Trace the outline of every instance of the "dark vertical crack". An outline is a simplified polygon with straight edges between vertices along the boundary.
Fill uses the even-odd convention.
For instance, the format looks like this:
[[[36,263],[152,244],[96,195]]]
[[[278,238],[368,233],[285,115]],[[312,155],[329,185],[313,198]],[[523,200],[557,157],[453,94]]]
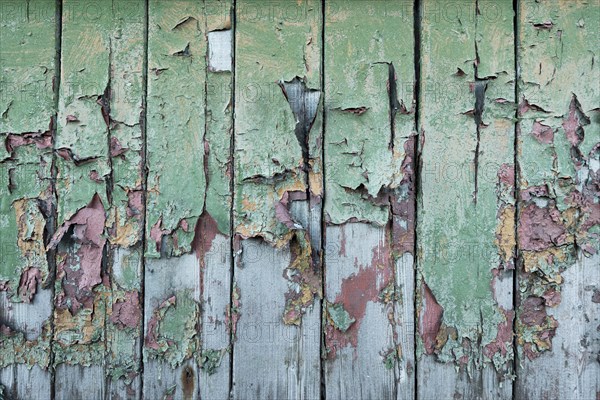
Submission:
[[[325,332],[323,324],[324,315],[324,309],[326,302],[326,266],[325,262],[326,256],[325,252],[326,250],[326,229],[324,201],[326,197],[326,155],[325,151],[326,119],[326,102],[325,69],[325,52],[326,12],[326,7],[325,0],[321,0],[321,71],[321,80],[322,96],[321,100],[322,106],[322,121],[321,154],[323,202],[321,208],[320,222],[321,232],[320,242],[321,246],[320,250],[321,254],[321,290],[323,301],[321,302],[319,324],[320,352],[320,400],[326,400],[325,364],[326,360],[322,357],[325,353]]]
[[[414,87],[415,133],[419,139],[415,140],[414,150],[415,152],[415,158],[414,207],[414,216],[413,269],[413,302],[414,306],[413,325],[413,337],[415,342],[413,344],[413,352],[414,366],[413,370],[414,378],[414,399],[418,399],[418,354],[416,342],[418,322],[417,317],[417,298],[418,248],[417,244],[418,240],[417,228],[418,224],[418,200],[421,189],[420,177],[422,168],[421,163],[421,152],[422,150],[420,101],[421,95],[421,71],[420,67],[421,55],[422,4],[421,0],[415,0],[413,8],[414,56],[414,72],[415,80]]]
[[[518,356],[518,341],[516,321],[518,309],[519,293],[518,287],[519,283],[518,281],[520,262],[518,228],[518,221],[520,209],[519,196],[520,169],[518,156],[519,148],[520,127],[519,114],[519,87],[520,79],[519,60],[518,55],[520,43],[519,36],[519,0],[513,0],[513,40],[515,80],[514,85],[514,93],[515,115],[513,160],[514,168],[514,183],[515,209],[514,218],[515,258],[513,262],[514,267],[513,272],[513,295],[512,299],[514,311],[514,319],[512,324],[513,332],[513,369],[512,373],[516,376],[519,363]],[[517,380],[514,380],[512,386],[512,398],[517,399]]]
[[[48,238],[52,237],[57,228],[58,208],[57,209],[58,199],[56,185],[58,173],[56,147],[58,123],[58,112],[60,97],[61,74],[62,34],[62,0],[56,0],[55,5],[55,74],[53,84],[54,100],[53,98],[54,113],[52,121],[52,144],[53,148],[51,174],[51,186],[53,203],[50,211],[51,221],[48,225],[52,231],[48,233]],[[55,330],[54,317],[54,312],[55,284],[50,285],[52,301],[50,323],[50,350],[49,363],[50,383],[50,399],[54,400],[56,396],[56,377],[54,365],[53,339]],[[56,251],[52,249],[47,254],[49,265],[49,275],[53,277],[52,281],[56,281]]]
[[[139,341],[140,373],[140,387],[138,395],[139,400],[143,400],[144,386],[144,361],[143,352],[144,348],[145,318],[145,277],[146,259],[144,256],[147,243],[146,227],[147,217],[147,191],[148,177],[147,154],[147,107],[148,85],[148,65],[149,31],[149,0],[144,0],[144,30],[143,47],[144,47],[142,75],[142,109],[140,113],[140,122],[142,142],[142,152],[141,156],[142,170],[142,196],[143,212],[141,225],[142,225],[141,262],[140,291],[140,304],[142,319],[139,336]]]
[[[229,310],[233,310],[234,301],[235,265],[235,232],[234,230],[235,226],[234,219],[235,215],[234,210],[236,200],[235,197],[235,147],[235,123],[236,119],[235,114],[235,105],[236,95],[235,91],[236,67],[236,37],[237,21],[236,17],[237,11],[237,0],[232,0],[231,17],[232,41],[231,40],[232,51],[231,74],[231,83],[232,127],[230,141],[230,169],[231,173],[230,182],[231,204],[230,209],[230,235],[229,239],[230,261],[230,291],[229,295],[230,299]],[[230,347],[229,358],[230,362],[229,375],[229,398],[233,399],[234,373],[234,329],[229,329],[229,339]]]
[[[474,177],[474,183],[473,200],[475,205],[477,204],[478,186],[478,173],[479,165],[480,143],[481,130],[483,126],[482,117],[484,109],[485,97],[485,93],[487,86],[487,80],[478,80],[477,75],[477,67],[475,67],[475,74],[476,80],[474,84],[475,100],[474,118],[476,125],[476,145],[474,159],[474,166],[475,170]]]
[[[391,61],[388,65],[388,91],[389,97],[390,119],[390,140],[388,148],[393,152],[395,144],[395,118],[398,111],[401,105],[398,100],[397,95],[397,87],[395,70],[394,66]]]
[[[303,159],[303,168],[307,173],[310,167],[309,162],[310,157],[309,150],[309,134],[316,118],[321,91],[316,89],[311,89],[307,87],[305,81],[298,77],[296,77],[288,82],[282,81],[278,83],[296,119],[295,134],[302,151]]]
[[[487,87],[487,79],[478,77],[478,67],[480,60],[477,42],[477,37],[474,40],[475,55],[474,70],[474,84],[475,106],[473,113],[476,126],[476,146],[474,158],[474,182],[473,201],[475,205],[477,205],[479,161],[480,147],[480,137],[482,125],[482,118],[484,109],[485,97],[485,91]],[[477,34],[478,22],[478,16],[481,15],[479,7],[479,0],[476,0],[475,5],[475,31]]]

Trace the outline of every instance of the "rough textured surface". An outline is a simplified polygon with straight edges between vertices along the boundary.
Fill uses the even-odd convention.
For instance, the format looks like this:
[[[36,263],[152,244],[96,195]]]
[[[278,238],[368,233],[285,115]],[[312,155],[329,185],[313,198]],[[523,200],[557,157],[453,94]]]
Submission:
[[[517,394],[524,397],[591,398],[599,394],[597,363],[590,360],[589,354],[598,352],[598,330],[591,324],[589,313],[593,314],[592,290],[598,281],[598,266],[600,210],[599,205],[600,132],[598,101],[600,90],[596,83],[600,78],[600,69],[597,62],[597,47],[593,42],[600,28],[600,7],[597,3],[573,2],[554,2],[538,3],[521,1],[518,22],[520,71],[518,92],[519,100],[519,203],[518,230],[520,261],[518,278],[519,298],[516,323],[519,354],[519,374],[525,378],[517,381]],[[532,385],[530,377],[536,375],[542,385]],[[564,374],[553,368],[559,364],[565,369]]]
[[[51,317],[52,311],[52,252],[46,253],[45,240],[54,230],[55,206],[52,178],[52,155],[54,122],[56,114],[54,84],[56,76],[55,38],[56,22],[54,1],[35,0],[24,4],[2,4],[0,10],[0,268],[0,379],[3,395],[9,398],[50,397],[52,378],[49,367],[51,362],[50,350],[52,335]]]
[[[328,304],[343,305],[354,322],[345,329],[336,324],[330,311],[324,328],[325,342],[325,382],[328,398],[384,398],[410,396],[414,394],[413,326],[412,321],[413,285],[404,285],[406,280],[401,280],[402,260],[411,260],[414,249],[414,138],[415,132],[413,7],[409,3],[386,1],[364,3],[356,1],[332,1],[326,3],[325,18],[325,193],[324,218],[329,225],[362,222],[346,226],[327,226],[325,238],[325,296]],[[407,309],[400,305],[400,297],[406,302]],[[413,281],[411,270],[409,282]]]
[[[497,277],[514,268],[515,245],[514,230],[514,130],[513,119],[515,114],[514,87],[515,68],[512,1],[494,3],[467,1],[455,2],[456,12],[438,14],[439,5],[433,1],[425,1],[423,8],[421,55],[421,75],[423,79],[420,102],[420,181],[418,225],[418,331],[421,339],[418,352],[439,361],[456,363],[457,371],[434,362],[422,362],[417,379],[426,398],[435,392],[439,396],[451,397],[456,394],[466,397],[510,398],[513,351],[512,344],[512,303],[500,305],[499,298],[503,293],[494,293]],[[441,379],[449,373],[454,374],[449,386],[431,387],[423,382]],[[481,392],[473,391],[473,381],[486,381]],[[497,379],[488,371],[490,367],[497,371]]]
[[[599,352],[600,147],[597,39],[600,30],[598,2],[550,0],[369,1],[343,0],[1,0],[0,17],[0,399],[110,399],[383,398],[403,399],[598,398]]]
[[[320,336],[319,297],[321,292],[320,269],[320,208],[322,190],[320,94],[321,80],[321,2],[309,0],[292,4],[246,1],[236,2],[235,113],[234,188],[235,280],[239,293],[241,305],[233,350],[233,398],[263,397],[284,398],[318,398],[320,394],[320,369],[319,350]],[[274,378],[272,369],[278,370]],[[259,279],[259,271],[265,271]]]

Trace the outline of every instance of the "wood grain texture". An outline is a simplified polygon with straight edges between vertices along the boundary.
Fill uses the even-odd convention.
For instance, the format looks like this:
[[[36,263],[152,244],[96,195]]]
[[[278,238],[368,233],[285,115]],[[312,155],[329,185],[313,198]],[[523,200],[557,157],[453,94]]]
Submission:
[[[597,37],[600,30],[600,4],[583,0],[375,0],[0,0],[0,399],[420,399],[597,399],[600,394],[599,334],[600,296],[600,135]]]
[[[200,397],[208,399],[228,399],[231,387],[230,377],[231,363],[231,338],[227,315],[230,304],[232,266],[231,241],[231,210],[232,204],[231,183],[233,119],[233,64],[233,32],[231,24],[232,11],[232,1],[205,1],[207,53],[206,64],[207,71],[206,86],[206,117],[205,146],[208,146],[207,159],[207,182],[205,212],[198,234],[203,238],[196,249],[200,260],[202,287],[202,305],[201,352],[199,381]]]
[[[512,301],[503,301],[498,280],[511,280],[515,254],[514,145],[514,37],[512,1],[486,2],[464,1],[454,2],[451,14],[440,3],[425,1],[423,7],[420,117],[421,121],[420,158],[421,163],[418,226],[418,284],[419,301],[417,320],[419,335],[418,397],[510,398],[512,394],[512,321],[514,316]],[[435,358],[438,363],[426,359]]]
[[[600,132],[598,110],[599,86],[588,83],[600,80],[600,69],[596,61],[596,46],[591,45],[600,27],[600,8],[597,3],[575,2],[546,2],[520,1],[518,18],[519,49],[518,56],[520,74],[518,82],[519,110],[519,202],[518,231],[520,258],[518,281],[517,339],[519,354],[515,396],[526,398],[595,398],[600,392],[597,360],[592,362],[600,347],[597,325],[598,296],[594,297],[597,292],[599,239],[597,233]]]
[[[325,216],[327,224],[325,246],[325,348],[327,359],[325,363],[325,385],[328,398],[412,398],[414,394],[413,305],[414,290],[412,266],[414,243],[414,181],[413,177],[415,121],[414,116],[414,53],[413,4],[408,2],[385,1],[362,3],[355,1],[333,1],[325,3]],[[349,326],[339,327],[335,317],[338,313],[353,321]]]
[[[196,232],[204,229],[200,218],[203,213],[206,193],[205,144],[206,115],[203,111],[206,104],[206,22],[204,2],[151,0],[149,4],[147,129],[146,146],[148,176],[147,180],[146,225],[144,320],[144,361],[143,398],[199,399],[199,374],[201,321],[200,308],[202,289],[200,261],[202,255],[193,246],[202,239],[196,239]],[[164,153],[177,154],[178,162],[171,162],[160,155]]]
[[[52,295],[52,261],[48,262],[45,249],[45,237],[52,234],[54,229],[55,208],[52,163],[52,151],[56,114],[54,81],[57,73],[56,54],[56,5],[54,1],[35,0],[27,4],[14,2],[2,4],[0,10],[0,138],[2,144],[0,154],[0,394],[10,398],[45,399],[51,396],[52,375],[50,347],[52,334],[51,321],[53,308]]]
[[[292,3],[241,1],[236,2],[235,112],[234,191],[234,227],[237,241],[234,277],[236,285],[234,296],[237,322],[233,351],[233,398],[302,398],[311,399],[320,397],[320,361],[319,357],[320,319],[318,296],[321,290],[318,249],[311,246],[320,246],[320,224],[311,222],[319,218],[322,182],[320,160],[321,149],[319,145],[320,127],[316,119],[321,81],[320,68],[321,2],[309,0]]]

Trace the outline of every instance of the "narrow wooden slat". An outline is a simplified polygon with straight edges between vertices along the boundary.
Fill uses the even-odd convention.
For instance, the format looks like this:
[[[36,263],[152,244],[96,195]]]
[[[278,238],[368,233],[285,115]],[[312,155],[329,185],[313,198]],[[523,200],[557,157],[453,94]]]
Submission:
[[[518,138],[519,194],[518,238],[521,263],[518,276],[519,293],[517,315],[518,367],[515,396],[519,398],[576,399],[597,398],[600,386],[600,371],[596,356],[600,348],[598,337],[598,269],[600,245],[597,234],[598,227],[600,131],[598,106],[600,71],[597,60],[595,41],[600,27],[600,5],[592,2],[538,2],[524,0],[519,2],[518,27],[519,39],[519,134]]]
[[[233,397],[237,399],[254,398],[320,398],[320,361],[319,357],[320,303],[316,298],[321,290],[319,253],[320,241],[320,200],[322,196],[321,123],[317,115],[321,89],[321,2],[310,0],[291,3],[243,1],[236,2],[235,86],[234,225],[239,244],[236,250],[234,298],[231,317],[236,339],[233,348]]]
[[[0,5],[0,140],[2,146],[0,153],[0,391],[7,398],[49,399],[51,391],[50,351],[52,306],[51,271],[52,263],[48,263],[45,252],[45,237],[54,231],[54,197],[52,181],[52,154],[55,108],[53,82],[56,76],[56,5],[54,1],[35,0],[27,3],[5,2]]]
[[[198,251],[193,255],[196,232],[203,229],[200,217],[203,213],[206,189],[204,130],[205,118],[206,48],[204,2],[187,0],[172,1],[150,0],[149,5],[147,129],[147,201],[144,297],[145,325],[143,398],[195,399],[199,397],[198,373],[200,327],[201,271]]]
[[[512,284],[515,252],[514,205],[514,38],[512,2],[458,1],[447,7],[435,1],[424,1],[422,19],[420,116],[421,122],[421,159],[418,228],[418,326],[420,359],[417,364],[418,397],[424,399],[460,397],[490,399],[512,397],[512,323],[514,315],[512,300]]]
[[[146,28],[145,5],[144,0],[112,0],[110,94],[110,135],[109,146],[111,165],[111,206],[110,215],[112,224],[109,229],[110,252],[112,256],[110,268],[111,298],[107,311],[110,315],[107,321],[107,391],[111,399],[137,399],[141,394],[141,341],[143,327],[141,295],[142,283],[142,247],[144,207],[143,200],[143,118],[142,107],[144,91],[145,32]]]
[[[326,193],[325,290],[325,385],[327,398],[412,398],[414,392],[413,305],[414,191],[414,110],[413,106],[414,60],[413,2],[391,1],[366,2],[352,1],[332,1],[325,4],[325,189]]]
[[[109,139],[109,124],[108,107],[110,83],[110,30],[112,14],[111,2],[87,2],[72,0],[63,2],[61,61],[61,81],[57,127],[56,153],[58,212],[57,231],[49,246],[57,248],[53,350],[56,371],[55,394],[57,399],[68,399],[81,397],[100,398],[105,394],[104,373],[106,307],[110,289],[102,264],[106,240],[104,234],[106,211],[110,207],[107,180],[111,174],[108,143]]]
[[[205,211],[197,233],[200,238],[196,250],[200,259],[202,290],[202,319],[199,387],[201,399],[228,399],[230,390],[231,349],[227,313],[230,304],[231,282],[231,208],[232,204],[231,189],[231,152],[233,113],[232,80],[233,46],[233,32],[231,24],[232,8],[232,1],[207,0],[205,3],[207,52],[206,105],[206,129],[204,141],[206,154],[207,181]]]

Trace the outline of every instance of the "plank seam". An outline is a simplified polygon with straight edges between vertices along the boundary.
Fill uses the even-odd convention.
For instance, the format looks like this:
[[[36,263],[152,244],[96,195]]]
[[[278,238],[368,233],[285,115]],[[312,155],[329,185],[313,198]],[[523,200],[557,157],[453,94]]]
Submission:
[[[520,171],[518,153],[520,132],[519,109],[519,82],[520,78],[519,63],[519,47],[520,43],[519,36],[519,0],[513,0],[513,40],[514,62],[515,77],[514,90],[515,114],[514,137],[514,147],[513,151],[514,157],[514,195],[515,199],[514,228],[515,247],[513,277],[513,294],[512,298],[514,313],[512,326],[513,330],[513,374],[515,378],[512,383],[512,399],[516,399],[517,390],[518,368],[519,359],[518,352],[517,319],[519,291],[518,290],[518,269],[520,265],[518,226],[520,208],[519,199],[519,169]]]
[[[236,52],[237,36],[236,32],[237,0],[233,0],[230,11],[232,36],[231,44],[232,48],[231,73],[231,97],[230,99],[232,108],[231,117],[230,156],[230,169],[231,173],[230,182],[230,189],[231,197],[229,229],[230,230],[229,245],[230,263],[229,312],[233,311],[235,283],[235,251],[234,247],[235,241],[235,225],[234,221],[235,193],[235,156],[236,108],[235,102],[236,98],[235,87],[236,89]],[[229,330],[229,399],[233,399],[234,373],[233,375],[234,365],[234,353],[235,341],[234,330],[230,325]]]
[[[413,393],[414,399],[418,399],[418,355],[416,343],[418,322],[417,315],[417,279],[418,275],[417,260],[418,227],[418,210],[419,206],[418,201],[420,189],[421,161],[420,152],[421,132],[420,107],[421,85],[421,71],[420,67],[421,49],[421,22],[422,5],[421,0],[415,0],[413,6],[414,57],[414,67],[415,81],[414,85],[415,91],[414,97],[415,101],[415,124],[417,140],[414,146],[415,156],[415,173],[414,206],[415,210],[414,215],[414,224],[413,228],[414,232],[413,253],[413,283],[414,287],[412,299],[415,306],[413,312],[413,336],[415,340],[413,346],[414,367],[413,374],[414,384]]]
[[[321,150],[322,186],[322,202],[320,218],[320,222],[321,230],[320,234],[321,270],[321,288],[322,298],[320,310],[320,336],[319,351],[320,381],[320,400],[326,400],[325,365],[323,356],[325,353],[325,327],[323,323],[324,313],[324,308],[326,304],[325,297],[325,291],[326,267],[325,263],[326,257],[326,248],[325,244],[326,236],[325,209],[324,205],[327,190],[326,187],[325,137],[326,127],[326,109],[325,64],[325,43],[326,7],[325,0],[321,0],[321,64],[322,112],[321,140],[322,144]]]
[[[52,237],[57,228],[57,222],[58,216],[56,184],[58,175],[56,144],[58,124],[58,113],[60,97],[61,74],[62,40],[62,11],[63,7],[62,0],[56,0],[55,5],[55,40],[56,46],[55,63],[54,100],[54,113],[52,131],[52,144],[53,148],[52,157],[51,185],[54,202],[52,212],[52,232],[49,232],[49,237]],[[54,354],[53,347],[55,326],[54,321],[54,302],[53,300],[51,305],[50,328],[49,368],[50,376],[50,399],[54,400],[56,396],[56,377],[54,365]],[[53,277],[50,288],[52,300],[55,296],[55,287],[54,283],[56,279],[56,250],[50,250],[47,256],[49,260],[49,275]]]
[[[145,283],[146,257],[144,256],[147,243],[147,232],[146,228],[147,216],[147,190],[148,176],[147,153],[147,109],[149,53],[149,0],[144,0],[144,36],[143,40],[144,54],[142,73],[142,113],[140,117],[141,121],[142,151],[142,198],[143,210],[141,226],[142,226],[141,250],[140,293],[139,293],[142,318],[140,329],[139,352],[140,358],[139,369],[139,391],[138,396],[139,400],[143,400],[144,386],[144,359],[145,315],[146,311],[145,306]]]

